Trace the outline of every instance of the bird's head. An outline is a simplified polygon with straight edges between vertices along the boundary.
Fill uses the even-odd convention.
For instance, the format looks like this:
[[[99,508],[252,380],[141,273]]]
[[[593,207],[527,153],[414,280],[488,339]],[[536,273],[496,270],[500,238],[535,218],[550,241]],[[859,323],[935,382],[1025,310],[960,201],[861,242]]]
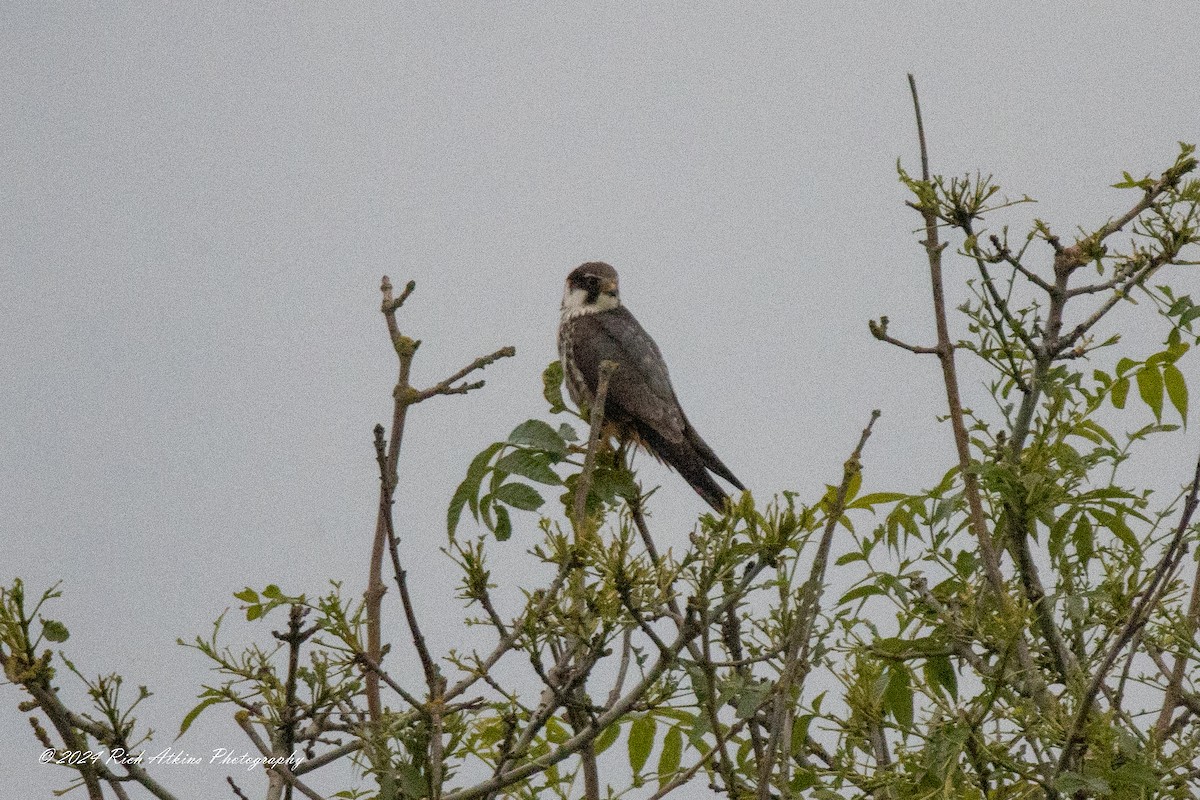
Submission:
[[[620,304],[617,272],[611,265],[601,262],[587,262],[574,269],[568,276],[566,280],[561,310],[564,317],[572,317],[584,314],[596,313],[617,308]]]

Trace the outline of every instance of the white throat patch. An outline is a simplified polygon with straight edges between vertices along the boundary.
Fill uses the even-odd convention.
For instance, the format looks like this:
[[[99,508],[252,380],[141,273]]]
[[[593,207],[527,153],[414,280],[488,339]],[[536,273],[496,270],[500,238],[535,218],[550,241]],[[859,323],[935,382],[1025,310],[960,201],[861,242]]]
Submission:
[[[569,284],[565,287],[561,308],[561,318],[566,319],[611,310],[620,306],[619,298],[609,294],[601,293],[593,304],[587,303],[587,290],[580,288],[572,288]]]

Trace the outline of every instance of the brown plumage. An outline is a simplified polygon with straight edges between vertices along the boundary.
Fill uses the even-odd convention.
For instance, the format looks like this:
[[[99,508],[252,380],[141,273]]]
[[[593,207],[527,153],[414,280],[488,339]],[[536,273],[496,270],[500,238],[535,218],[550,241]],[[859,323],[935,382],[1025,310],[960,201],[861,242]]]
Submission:
[[[571,272],[566,281],[557,341],[569,395],[581,409],[587,409],[595,397],[600,363],[606,359],[619,364],[610,379],[604,415],[620,441],[642,446],[661,461],[675,469],[710,506],[720,513],[729,497],[710,473],[716,474],[740,490],[746,489],[691,426],[678,401],[658,347],[629,311],[619,304],[617,270],[602,262],[587,262]]]

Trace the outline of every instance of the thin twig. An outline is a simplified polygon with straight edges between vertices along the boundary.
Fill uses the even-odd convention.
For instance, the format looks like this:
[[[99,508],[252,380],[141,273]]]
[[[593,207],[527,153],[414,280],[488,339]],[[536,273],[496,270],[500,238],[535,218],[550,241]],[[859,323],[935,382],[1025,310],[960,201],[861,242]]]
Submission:
[[[364,652],[355,653],[355,659],[365,667],[367,671],[375,673],[385,684],[399,695],[419,713],[424,714],[424,703],[398,684],[377,662]]]
[[[601,441],[604,422],[607,393],[612,375],[618,367],[618,362],[603,360],[599,366],[598,381],[594,400],[590,409],[590,433],[583,466],[575,485],[573,522],[576,547],[581,547],[591,531],[586,514],[586,504],[595,468],[596,454]],[[592,743],[588,740],[579,751],[583,771],[585,800],[599,800],[599,774],[595,751]],[[568,715],[577,733],[586,729],[589,722],[587,715],[576,706],[568,707]],[[572,696],[577,701],[583,701],[583,680]],[[574,599],[580,600],[577,592]]]
[[[769,800],[771,793],[770,776],[778,759],[780,766],[780,784],[787,786],[789,779],[791,730],[795,711],[792,695],[793,686],[801,687],[811,669],[810,654],[812,631],[820,611],[820,605],[825,586],[825,576],[834,533],[844,514],[850,485],[861,472],[861,454],[881,412],[875,409],[856,446],[844,465],[842,479],[827,513],[827,519],[808,578],[803,586],[796,619],[789,634],[781,673],[773,689],[774,699],[769,728],[771,732],[766,747],[765,755],[759,765],[758,784],[758,800]]]
[[[1152,258],[1146,266],[1129,274],[1105,301],[1087,318],[1074,327],[1068,334],[1056,339],[1054,346],[1055,355],[1072,347],[1120,301],[1127,298],[1130,289],[1142,285],[1160,268],[1171,261],[1177,254],[1178,250],[1166,250]]]
[[[1164,694],[1163,705],[1155,727],[1155,735],[1160,745],[1166,741],[1175,708],[1184,703],[1185,694],[1181,688],[1190,662],[1186,649],[1176,656],[1176,663],[1170,673],[1168,683]],[[1196,633],[1200,625],[1200,560],[1197,560],[1196,571],[1193,581],[1188,608],[1185,619],[1185,631],[1182,639],[1190,646],[1194,644]]]
[[[297,764],[292,770],[293,775],[298,776],[311,772],[326,765],[340,760],[346,756],[364,749],[364,743],[360,738],[340,745],[333,749],[311,759],[307,759]]]
[[[236,797],[240,800],[249,800],[249,799],[235,782],[231,776],[227,776],[226,780],[232,789]]]
[[[295,728],[299,713],[296,691],[300,649],[304,642],[320,629],[318,624],[304,631],[302,623],[307,610],[303,605],[297,603],[290,607],[288,633],[274,632],[274,636],[288,645],[288,670],[285,682],[285,705],[280,723],[280,731],[284,754],[290,758],[294,750],[295,742]],[[285,791],[285,800],[292,800],[292,787],[290,784]]]
[[[1120,217],[1108,222],[1097,231],[1071,246],[1063,249],[1056,259],[1055,267],[1057,271],[1070,272],[1087,263],[1089,258],[1107,238],[1121,229],[1151,207],[1164,192],[1178,184],[1180,178],[1195,166],[1194,160],[1189,166],[1187,161],[1182,161],[1165,170],[1158,180],[1144,191],[1142,199]]]
[[[888,316],[882,316],[879,321],[869,320],[868,324],[869,330],[874,338],[901,348],[915,354],[939,354],[940,350],[936,347],[919,346],[910,344],[890,336],[887,332],[889,321]]]
[[[426,389],[416,393],[410,403],[415,404],[437,395],[464,394],[472,390],[480,388],[485,385],[483,380],[472,383],[455,386],[454,384],[472,372],[483,369],[502,358],[515,356],[515,347],[507,346],[488,355],[477,358],[473,362],[444,380]]]
[[[701,632],[699,647],[701,652],[697,661],[702,669],[705,683],[703,704],[715,741],[712,749],[720,756],[714,759],[714,770],[720,774],[725,784],[724,791],[729,797],[740,797],[743,790],[728,750],[728,732],[724,730],[719,717],[719,707],[720,693],[711,652],[710,628],[713,619],[709,616],[707,602],[699,605]]]
[[[999,600],[1005,616],[1011,618],[1016,616],[1015,604],[1008,593],[1000,566],[1000,558],[987,524],[977,475],[971,468],[970,439],[965,425],[955,361],[955,349],[950,338],[945,303],[942,270],[942,255],[945,245],[940,242],[935,209],[922,206],[919,210],[925,222],[926,237],[923,243],[928,259],[937,336],[937,351],[942,368],[949,413],[964,491],[968,503],[970,528],[978,544],[986,578],[991,589]],[[928,186],[931,182],[927,149],[915,78],[909,73],[908,78],[917,124],[923,182]],[[1023,672],[1033,678],[1037,673],[1023,636],[1018,635],[1017,652]]]
[[[596,393],[590,409],[590,433],[583,467],[575,486],[573,513],[573,522],[575,526],[577,540],[582,534],[586,511],[586,503],[595,466],[596,453],[601,437],[605,415],[605,406],[611,376],[619,366],[617,362],[605,360],[600,363]]]

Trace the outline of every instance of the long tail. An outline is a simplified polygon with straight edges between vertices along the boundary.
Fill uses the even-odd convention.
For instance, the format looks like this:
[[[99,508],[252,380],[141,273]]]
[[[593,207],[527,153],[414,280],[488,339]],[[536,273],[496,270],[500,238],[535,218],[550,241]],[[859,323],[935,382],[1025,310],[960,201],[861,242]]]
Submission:
[[[699,495],[718,513],[724,512],[729,496],[713,478],[709,470],[724,478],[741,491],[746,489],[689,425],[683,442],[676,443],[668,442],[652,430],[647,429],[640,432],[643,441],[655,456],[677,471]]]
[[[715,453],[704,441],[689,423],[686,428],[685,435],[689,442],[705,463],[706,468],[726,480],[739,490],[745,491],[746,487],[737,479],[728,467],[719,459]]]

